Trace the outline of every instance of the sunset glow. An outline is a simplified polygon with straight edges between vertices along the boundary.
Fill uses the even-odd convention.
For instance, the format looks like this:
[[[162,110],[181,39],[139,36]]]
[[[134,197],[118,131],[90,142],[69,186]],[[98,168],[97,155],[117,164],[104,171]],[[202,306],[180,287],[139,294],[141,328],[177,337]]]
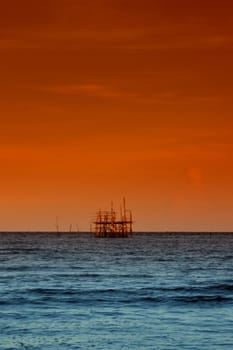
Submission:
[[[228,231],[233,229],[233,116],[233,30],[232,21],[233,5],[228,1],[132,0],[41,0],[36,2],[27,0],[14,0],[1,3],[0,20],[0,112],[1,123],[0,152],[1,170],[0,175],[0,230],[55,230],[55,220],[57,215],[62,230],[67,230],[71,222],[82,230],[88,230],[90,220],[97,209],[109,207],[111,199],[117,206],[124,196],[135,217],[135,230],[141,231],[198,230]]]

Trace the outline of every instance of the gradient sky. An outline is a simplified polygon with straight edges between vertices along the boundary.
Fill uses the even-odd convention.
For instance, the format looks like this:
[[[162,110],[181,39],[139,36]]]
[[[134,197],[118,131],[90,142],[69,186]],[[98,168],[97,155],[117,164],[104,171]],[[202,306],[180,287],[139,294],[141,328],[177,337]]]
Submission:
[[[98,208],[107,208],[112,199],[118,208],[122,196],[126,196],[128,207],[133,210],[136,230],[233,230],[233,6],[232,1],[166,0],[9,0],[1,2],[0,17],[0,155],[0,230],[54,230],[55,218],[59,216],[60,230],[67,230],[70,223],[77,224],[81,230],[88,230],[90,219]]]

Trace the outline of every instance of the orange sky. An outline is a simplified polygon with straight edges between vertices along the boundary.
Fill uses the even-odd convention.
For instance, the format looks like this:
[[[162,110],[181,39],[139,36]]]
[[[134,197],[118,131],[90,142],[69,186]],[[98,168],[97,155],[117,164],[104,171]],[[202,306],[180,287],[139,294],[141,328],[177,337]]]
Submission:
[[[135,219],[135,230],[233,230],[233,67],[233,5],[231,1],[169,0],[11,0],[1,3],[0,20],[0,163],[0,230],[54,230],[55,217],[58,215],[61,229],[67,230],[70,223],[78,224],[81,230],[88,230],[90,218],[97,208],[107,208],[112,199],[118,206],[122,196],[126,196],[128,205],[133,211]]]

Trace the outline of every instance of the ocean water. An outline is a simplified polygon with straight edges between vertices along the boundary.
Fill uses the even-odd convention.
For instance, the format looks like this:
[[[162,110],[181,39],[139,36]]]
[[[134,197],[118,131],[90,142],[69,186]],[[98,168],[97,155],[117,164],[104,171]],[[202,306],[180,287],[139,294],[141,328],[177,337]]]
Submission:
[[[157,350],[190,349],[233,350],[233,234],[167,233],[144,233],[136,234],[131,238],[115,238],[97,239],[90,234],[80,233],[75,234],[35,233],[0,233],[0,349],[62,350],[71,349],[122,349],[150,349]]]

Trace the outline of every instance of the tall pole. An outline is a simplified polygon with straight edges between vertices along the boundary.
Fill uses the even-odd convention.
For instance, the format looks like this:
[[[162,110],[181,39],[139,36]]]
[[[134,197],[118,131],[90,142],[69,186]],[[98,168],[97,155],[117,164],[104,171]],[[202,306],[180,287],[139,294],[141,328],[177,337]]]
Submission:
[[[126,220],[126,206],[125,197],[123,197],[123,211],[124,215],[123,213],[124,217],[125,222]]]
[[[133,230],[132,229],[132,212],[130,209],[130,234],[132,235]]]
[[[55,226],[56,226],[57,233],[59,233],[59,226],[58,221],[58,217],[56,215],[56,222]]]

